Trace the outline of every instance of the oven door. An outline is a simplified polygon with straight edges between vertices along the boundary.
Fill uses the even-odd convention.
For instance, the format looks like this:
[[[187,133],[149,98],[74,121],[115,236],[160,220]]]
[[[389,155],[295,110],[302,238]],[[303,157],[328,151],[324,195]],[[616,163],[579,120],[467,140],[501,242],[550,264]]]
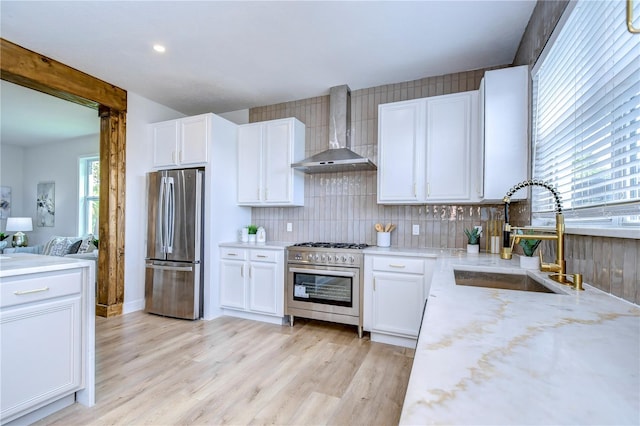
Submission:
[[[360,310],[359,268],[337,267],[302,265],[289,265],[287,281],[287,307],[297,311],[302,310],[344,315],[358,317]]]

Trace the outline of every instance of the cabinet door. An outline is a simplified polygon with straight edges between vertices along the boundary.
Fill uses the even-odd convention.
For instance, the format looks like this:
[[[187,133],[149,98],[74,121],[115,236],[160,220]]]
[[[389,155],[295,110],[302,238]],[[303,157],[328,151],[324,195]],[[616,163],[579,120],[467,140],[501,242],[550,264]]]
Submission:
[[[373,272],[373,279],[372,331],[376,331],[409,337],[417,337],[422,317],[424,300],[424,275],[381,273]]]
[[[201,115],[192,117],[186,118],[180,120],[181,130],[181,141],[179,153],[179,162],[183,165],[205,164],[208,160],[208,147],[209,137],[208,139],[209,129],[207,115]]]
[[[528,135],[529,105],[528,92],[529,78],[527,66],[521,66],[487,71],[483,80],[484,100],[484,114],[479,116],[484,118],[484,159],[485,163],[484,174],[484,199],[501,201],[512,186],[527,179],[528,163]],[[519,190],[512,196],[511,200],[527,199],[529,190]]]
[[[3,409],[0,416],[4,419],[22,412],[29,412],[31,407],[78,390],[82,385],[82,344],[81,321],[81,296],[79,295],[23,305],[19,308],[6,310],[0,313],[0,331],[2,352],[0,405]]]
[[[273,263],[268,263],[252,262],[250,267],[249,304],[249,310],[261,313],[277,314],[278,308],[277,300],[278,294],[282,298],[282,293],[277,291],[277,265]]]
[[[263,126],[259,124],[239,126],[238,143],[238,204],[259,204],[262,199],[261,181],[262,167],[262,150]]]
[[[378,133],[379,137],[378,156],[378,203],[384,204],[403,203],[414,203],[422,201],[424,197],[424,172],[423,168],[425,135],[424,130],[424,100],[410,101],[379,105],[379,122]]]
[[[246,304],[245,300],[246,286],[247,281],[246,276],[247,263],[239,261],[225,260],[220,260],[220,304],[222,307],[238,309],[245,309]]]
[[[178,164],[177,151],[177,147],[179,135],[179,128],[177,119],[167,122],[157,123],[152,126],[153,148],[153,167],[160,167],[175,166]]]
[[[480,162],[480,157],[472,159],[471,154],[473,130],[472,125],[472,110],[473,100],[477,98],[477,92],[465,92],[456,94],[427,98],[427,112],[426,133],[427,137],[426,168],[427,202],[444,201],[468,201],[471,197],[472,160]]]
[[[265,142],[263,146],[264,152],[264,189],[263,200],[267,203],[288,203],[292,202],[292,188],[293,170],[291,167],[292,132],[291,121],[268,123],[266,126]]]

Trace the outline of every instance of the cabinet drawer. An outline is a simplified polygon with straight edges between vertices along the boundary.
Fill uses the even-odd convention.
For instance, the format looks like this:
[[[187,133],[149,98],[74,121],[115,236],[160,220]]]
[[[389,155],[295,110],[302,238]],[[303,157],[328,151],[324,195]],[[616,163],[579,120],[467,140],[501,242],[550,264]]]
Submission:
[[[74,294],[79,294],[82,290],[82,270],[77,269],[69,271],[61,271],[52,273],[28,275],[14,278],[6,278],[0,281],[0,307],[4,307]]]
[[[277,252],[272,250],[251,250],[250,256],[250,260],[254,261],[269,262],[277,262]]]
[[[397,257],[373,257],[373,270],[380,271],[384,271],[401,273],[424,274],[424,259]]]
[[[247,256],[247,251],[243,249],[237,248],[224,247],[220,249],[220,255],[221,259],[244,260],[246,260]]]

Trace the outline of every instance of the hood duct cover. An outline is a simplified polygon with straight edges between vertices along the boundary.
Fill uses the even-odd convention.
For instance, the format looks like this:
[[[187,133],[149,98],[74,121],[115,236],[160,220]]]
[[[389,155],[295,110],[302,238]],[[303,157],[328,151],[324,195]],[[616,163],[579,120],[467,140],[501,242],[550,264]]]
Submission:
[[[329,113],[329,149],[321,152],[291,165],[296,169],[309,174],[318,173],[377,170],[376,165],[367,158],[361,156],[350,150],[350,127],[351,123],[350,110],[351,104],[349,87],[345,85],[330,88]]]

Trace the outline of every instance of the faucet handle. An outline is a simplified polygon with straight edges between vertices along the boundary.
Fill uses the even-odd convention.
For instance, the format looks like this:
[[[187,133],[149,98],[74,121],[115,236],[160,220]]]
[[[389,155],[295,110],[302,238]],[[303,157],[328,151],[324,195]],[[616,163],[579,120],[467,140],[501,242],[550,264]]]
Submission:
[[[576,290],[584,290],[583,285],[583,278],[582,274],[578,273],[572,274],[574,287]]]
[[[582,274],[578,273],[572,274],[568,274],[555,273],[548,275],[551,277],[572,277],[573,281],[574,282],[565,283],[561,281],[557,281],[563,284],[572,286],[575,290],[584,290],[583,285],[583,278]]]

